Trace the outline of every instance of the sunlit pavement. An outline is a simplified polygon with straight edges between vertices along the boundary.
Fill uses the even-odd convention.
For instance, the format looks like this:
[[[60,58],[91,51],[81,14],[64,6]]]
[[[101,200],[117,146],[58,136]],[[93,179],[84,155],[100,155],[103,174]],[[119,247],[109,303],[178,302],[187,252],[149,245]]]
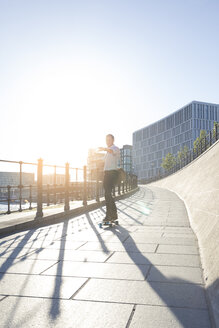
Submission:
[[[173,328],[177,327],[206,328],[211,327],[206,300],[197,240],[191,229],[184,204],[175,194],[158,188],[141,186],[139,192],[128,198],[117,202],[120,225],[110,228],[100,229],[98,225],[105,215],[105,208],[101,208],[62,223],[9,235],[0,239],[0,299],[1,327],[74,327],[78,328],[119,327]]]

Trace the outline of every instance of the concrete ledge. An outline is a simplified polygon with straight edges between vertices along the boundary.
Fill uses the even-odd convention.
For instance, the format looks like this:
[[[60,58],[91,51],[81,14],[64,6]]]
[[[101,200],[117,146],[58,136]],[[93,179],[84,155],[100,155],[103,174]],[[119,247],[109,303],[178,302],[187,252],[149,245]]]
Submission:
[[[89,204],[86,206],[81,206],[68,211],[69,212],[60,212],[52,215],[48,215],[44,217],[40,218],[35,218],[35,219],[20,223],[0,229],[0,236],[25,230],[36,228],[53,224],[56,224],[65,220],[68,220],[79,215],[81,215],[87,212],[92,211],[101,207],[105,205],[105,200],[102,200],[102,201]],[[130,191],[120,195],[116,196],[115,199],[116,201],[129,197],[133,194],[139,190],[138,186],[136,189]]]
[[[168,189],[176,193],[185,203],[189,215],[191,226],[196,234],[199,242],[200,252],[202,262],[204,278],[207,288],[207,292],[213,315],[215,327],[219,327],[219,168],[219,141],[218,141],[193,162],[181,170],[170,176],[150,184],[152,185]]]

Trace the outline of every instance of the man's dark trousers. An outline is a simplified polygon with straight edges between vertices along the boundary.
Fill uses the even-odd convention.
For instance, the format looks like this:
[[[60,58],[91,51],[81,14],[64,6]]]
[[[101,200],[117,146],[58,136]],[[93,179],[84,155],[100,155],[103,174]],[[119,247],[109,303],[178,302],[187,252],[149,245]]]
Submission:
[[[111,220],[117,219],[117,210],[114,199],[112,195],[112,191],[116,184],[118,174],[116,170],[109,170],[104,172],[103,187],[105,191],[106,210],[106,218],[113,219]]]

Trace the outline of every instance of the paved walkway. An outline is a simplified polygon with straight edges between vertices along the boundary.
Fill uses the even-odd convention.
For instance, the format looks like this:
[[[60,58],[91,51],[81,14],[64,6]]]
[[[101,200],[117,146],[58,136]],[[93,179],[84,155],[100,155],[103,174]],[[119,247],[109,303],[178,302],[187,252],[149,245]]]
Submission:
[[[112,228],[100,229],[97,223],[104,217],[105,211],[101,208],[63,223],[10,235],[0,239],[0,300],[1,328],[30,327],[118,328],[148,328],[175,327],[211,328],[206,301],[197,241],[190,227],[184,203],[174,194],[158,188],[142,186],[136,194],[127,199],[118,201],[120,226]]]

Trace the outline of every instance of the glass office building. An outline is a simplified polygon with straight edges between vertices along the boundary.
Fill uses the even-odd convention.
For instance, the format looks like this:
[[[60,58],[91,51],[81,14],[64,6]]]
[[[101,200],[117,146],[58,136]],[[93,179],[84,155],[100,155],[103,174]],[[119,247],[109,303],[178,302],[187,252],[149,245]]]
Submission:
[[[120,149],[120,159],[121,161],[120,166],[123,168],[126,173],[133,173],[132,160],[132,145],[124,145],[123,148]]]
[[[196,101],[192,101],[192,102],[166,117],[152,124],[134,132],[133,135],[133,161],[134,173],[138,175],[138,179],[149,179],[159,174],[163,169],[161,168],[162,158],[166,156],[168,152],[176,155],[179,150],[185,146],[192,150],[194,141],[200,134],[200,130],[204,130],[208,133],[213,129],[214,121],[219,122],[219,105],[215,104]]]

